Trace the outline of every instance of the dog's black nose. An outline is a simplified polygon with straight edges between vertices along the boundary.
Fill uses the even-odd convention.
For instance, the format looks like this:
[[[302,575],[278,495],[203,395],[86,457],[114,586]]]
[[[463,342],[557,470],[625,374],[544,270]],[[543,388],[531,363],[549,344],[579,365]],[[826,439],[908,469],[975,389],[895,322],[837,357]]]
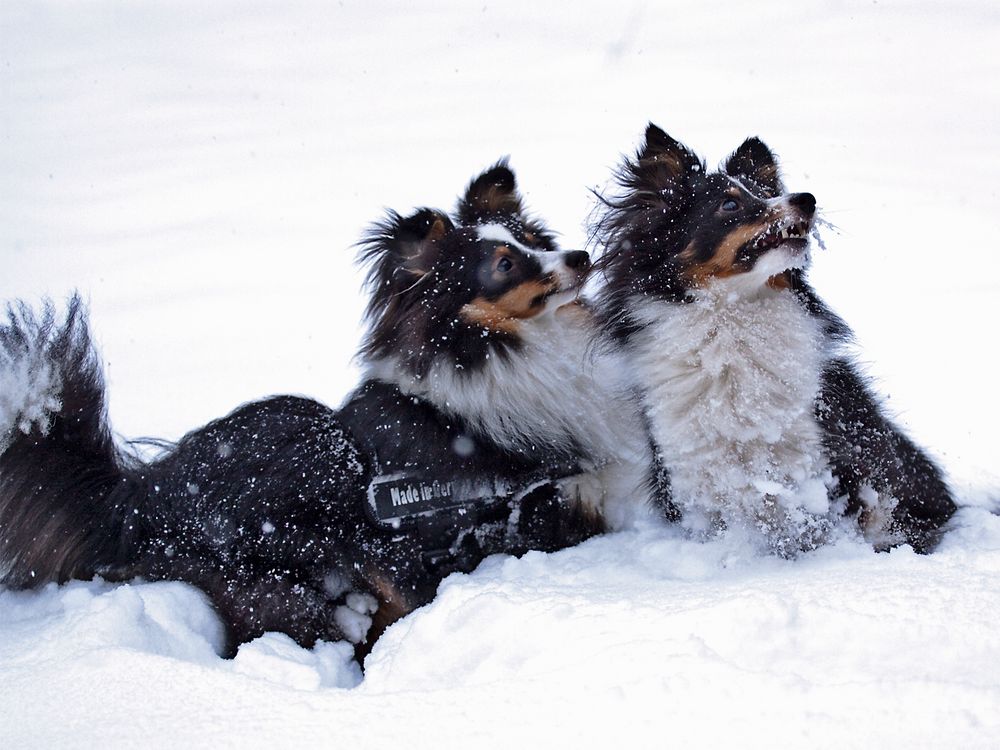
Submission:
[[[798,208],[810,215],[815,211],[816,201],[815,197],[810,193],[797,193],[789,196],[788,201],[789,204]]]
[[[563,259],[568,268],[576,270],[586,270],[590,265],[589,253],[583,251],[573,251],[565,253]]]

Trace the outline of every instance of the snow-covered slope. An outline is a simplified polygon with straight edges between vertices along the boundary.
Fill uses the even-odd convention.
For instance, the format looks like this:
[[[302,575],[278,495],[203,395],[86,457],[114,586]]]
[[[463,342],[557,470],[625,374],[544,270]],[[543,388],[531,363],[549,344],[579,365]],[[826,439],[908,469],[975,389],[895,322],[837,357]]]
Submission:
[[[0,671],[4,685],[0,739],[4,747],[138,746],[381,747],[604,747],[627,741],[644,746],[768,747],[995,747],[1000,731],[996,666],[1000,643],[995,614],[1000,610],[1000,518],[965,510],[966,529],[954,534],[936,555],[922,558],[905,549],[877,556],[856,543],[842,543],[794,562],[748,558],[739,545],[694,543],[649,530],[598,539],[559,554],[491,559],[472,575],[448,578],[434,603],[395,624],[375,647],[363,683],[337,644],[304,651],[276,634],[247,645],[231,663],[213,657],[217,626],[203,597],[179,584],[107,585],[75,584],[34,594],[0,593]]]
[[[940,458],[967,506],[938,554],[921,559],[905,549],[878,556],[849,539],[793,562],[754,557],[735,539],[700,545],[652,527],[610,536],[555,554],[491,560],[473,574],[449,578],[435,602],[392,627],[369,658],[364,681],[339,644],[306,651],[275,635],[248,645],[229,663],[213,655],[219,628],[200,593],[179,584],[75,584],[34,593],[0,592],[0,747],[112,746],[308,746],[404,744],[411,747],[580,745],[994,747],[1000,742],[1000,634],[1000,520],[986,511],[1000,495],[994,350],[1000,222],[995,176],[1000,170],[1000,11],[991,2],[618,4],[583,1],[570,6],[377,3],[41,3],[7,0],[0,11],[0,298],[62,296],[77,286],[87,295],[110,379],[112,421],[123,435],[173,438],[252,397],[299,391],[335,404],[354,383],[353,353],[362,303],[350,245],[384,207],[449,206],[471,175],[508,153],[532,207],[562,233],[565,246],[582,246],[590,195],[651,119],[717,162],[749,134],[759,134],[783,157],[788,187],[813,192],[839,233],[827,233],[812,276],[819,291],[858,331],[862,354],[903,425]]]

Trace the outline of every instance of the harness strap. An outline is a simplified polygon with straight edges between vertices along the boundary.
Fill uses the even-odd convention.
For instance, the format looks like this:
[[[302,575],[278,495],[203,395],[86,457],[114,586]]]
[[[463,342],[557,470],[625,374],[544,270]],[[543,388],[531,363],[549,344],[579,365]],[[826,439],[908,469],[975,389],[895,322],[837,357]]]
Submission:
[[[491,506],[509,499],[514,495],[513,487],[502,480],[427,480],[419,475],[402,473],[386,475],[376,475],[368,486],[368,506],[374,521],[380,525],[398,529],[405,520],[433,516],[446,511],[448,516],[455,518],[474,514],[482,506]]]

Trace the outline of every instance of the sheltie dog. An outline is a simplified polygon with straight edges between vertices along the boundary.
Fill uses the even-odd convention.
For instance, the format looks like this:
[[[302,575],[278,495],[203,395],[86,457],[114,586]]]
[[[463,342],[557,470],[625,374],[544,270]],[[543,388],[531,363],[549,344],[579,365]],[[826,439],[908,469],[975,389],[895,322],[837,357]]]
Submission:
[[[72,298],[64,324],[57,324],[51,303],[38,315],[25,305],[10,305],[0,342],[0,584],[21,589],[74,578],[181,580],[203,589],[229,630],[227,653],[266,631],[283,631],[307,648],[317,640],[352,640],[362,656],[388,624],[433,598],[438,584],[450,572],[471,570],[488,554],[560,549],[645,511],[652,493],[652,450],[639,409],[613,357],[597,356],[588,348],[597,324],[575,297],[591,265],[586,251],[560,251],[547,228],[525,214],[512,171],[502,161],[471,182],[453,217],[425,208],[405,217],[392,212],[361,242],[361,260],[368,265],[369,331],[360,350],[366,376],[337,412],[311,399],[283,395],[244,405],[229,415],[190,433],[149,463],[115,442],[108,424],[102,370],[79,298]]]
[[[704,535],[735,528],[769,550],[788,555],[817,546],[844,517],[853,520],[878,549],[906,542],[919,552],[931,551],[956,506],[937,466],[890,421],[850,357],[850,328],[821,301],[806,279],[817,200],[809,193],[786,193],[774,155],[760,139],[748,138],[727,160],[722,170],[712,173],[692,151],[650,123],[642,147],[617,171],[618,194],[603,201],[592,227],[592,238],[606,249],[596,264],[606,282],[600,294],[600,316],[613,346],[627,353],[660,460],[669,476],[671,500],[687,528]]]

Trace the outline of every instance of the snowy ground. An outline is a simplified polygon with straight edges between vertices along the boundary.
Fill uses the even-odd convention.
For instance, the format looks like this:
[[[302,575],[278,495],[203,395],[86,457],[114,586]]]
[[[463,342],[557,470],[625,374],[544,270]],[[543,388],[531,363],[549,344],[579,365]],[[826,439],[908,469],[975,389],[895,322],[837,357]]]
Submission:
[[[247,646],[229,663],[214,656],[218,626],[200,594],[179,584],[111,586],[86,582],[34,593],[0,592],[0,747],[385,745],[416,747],[577,745],[987,747],[1000,745],[1000,583],[1000,519],[986,512],[1000,496],[994,350],[1000,217],[996,176],[1000,170],[1000,12],[992,2],[611,4],[409,4],[46,3],[4,0],[0,19],[0,298],[62,296],[77,286],[88,296],[111,382],[111,418],[122,435],[175,437],[249,399],[276,392],[302,392],[336,404],[358,377],[350,363],[362,302],[349,246],[383,207],[450,206],[469,176],[508,153],[530,203],[573,247],[582,245],[590,195],[651,119],[717,162],[749,134],[760,134],[783,158],[789,187],[812,192],[839,230],[816,257],[814,284],[857,330],[864,358],[905,427],[940,458],[967,507],[939,553],[922,559],[905,549],[878,556],[849,539],[793,562],[753,557],[733,539],[697,545],[662,529],[643,529],[598,539],[557,554],[490,560],[475,573],[446,580],[435,602],[392,627],[368,660],[364,681],[337,644],[305,651],[274,635]]]

